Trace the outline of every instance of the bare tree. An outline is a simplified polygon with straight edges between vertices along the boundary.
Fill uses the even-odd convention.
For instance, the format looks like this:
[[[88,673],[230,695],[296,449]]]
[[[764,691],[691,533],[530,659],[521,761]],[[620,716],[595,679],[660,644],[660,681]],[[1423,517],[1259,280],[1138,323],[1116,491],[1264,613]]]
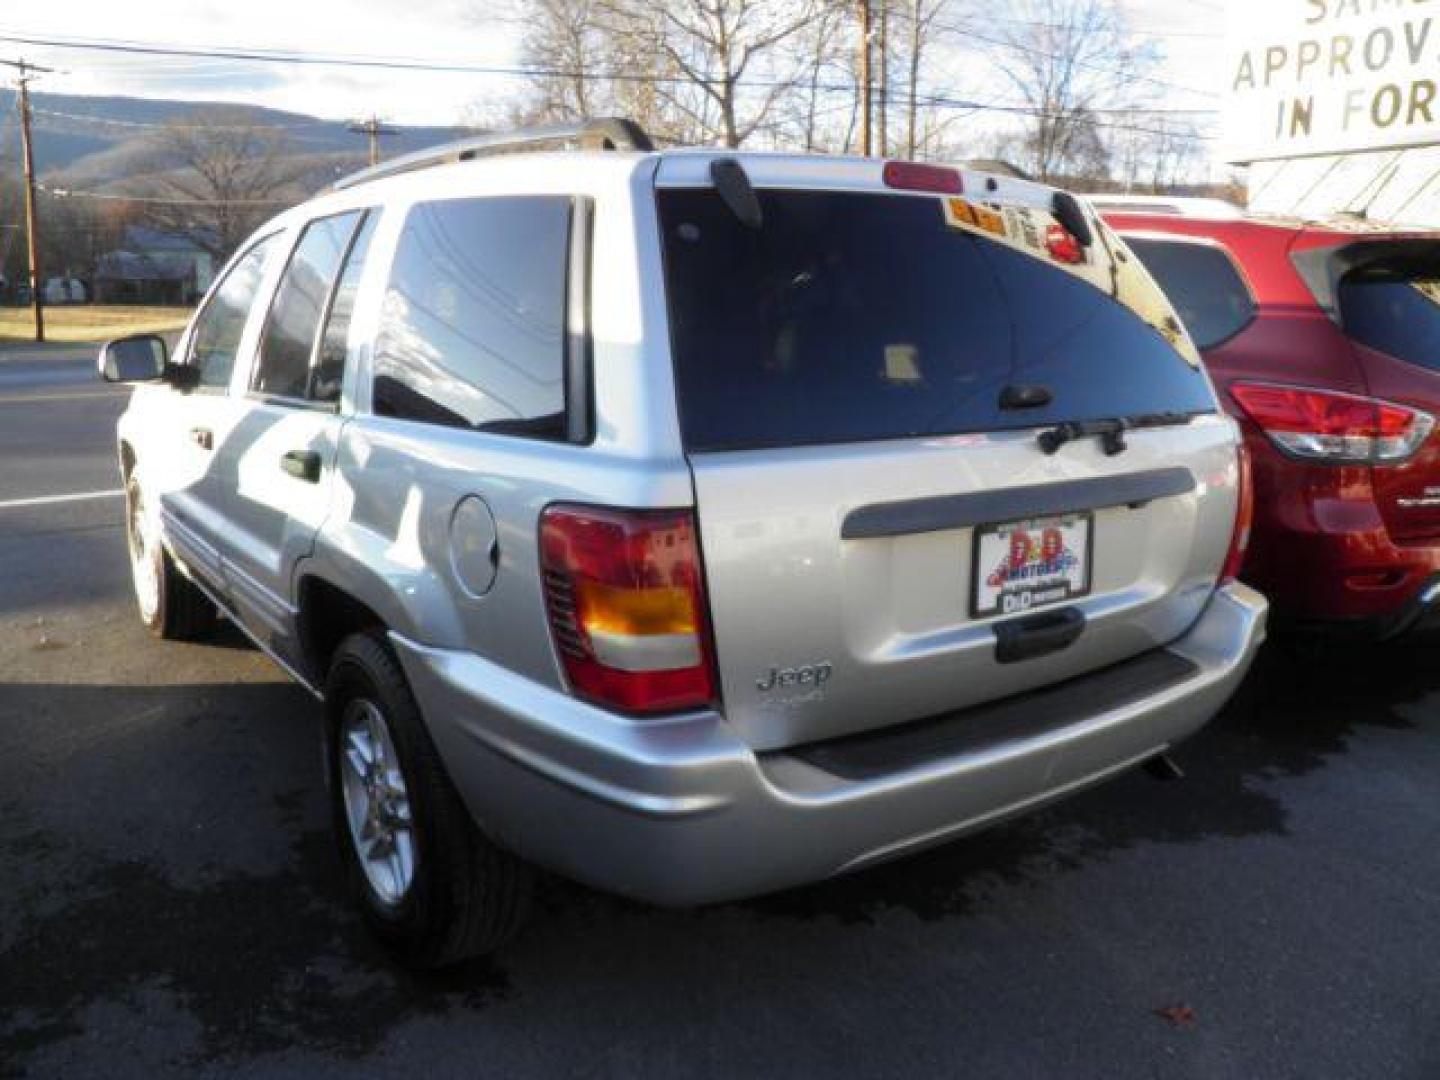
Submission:
[[[773,109],[803,78],[803,62],[783,46],[816,18],[820,0],[609,0],[617,17],[617,30],[641,51],[659,58],[663,68],[675,72],[680,79],[655,83],[656,92],[680,117],[705,133],[709,140],[737,148],[770,118]]]
[[[0,158],[0,279],[9,284],[21,281],[27,272],[25,265],[23,235],[21,229],[23,197],[20,187],[5,168],[9,163]],[[4,299],[3,290],[0,290],[0,299]]]
[[[610,43],[604,18],[605,9],[595,0],[532,0],[522,9],[526,28],[521,42],[527,65],[541,72],[533,78],[540,99],[531,110],[538,119],[561,121],[593,116],[603,111],[608,96],[605,73],[595,61],[605,54]]]
[[[853,147],[864,79],[857,48],[862,6],[855,0],[512,0],[515,19],[524,21],[523,50],[534,90],[520,107],[510,106],[505,117],[513,121],[549,121],[612,113],[631,115],[664,141],[798,146],[810,151],[844,151]],[[943,126],[931,114],[923,87],[930,81],[929,56],[946,29],[938,18],[958,5],[958,0],[870,0],[874,133],[878,148],[915,155]]]
[[[905,0],[906,10],[905,14],[907,35],[906,50],[907,83],[906,88],[905,119],[906,131],[905,152],[907,157],[915,158],[923,145],[917,140],[920,88],[925,71],[926,44],[935,34],[937,17],[947,8],[946,0]]]
[[[538,0],[525,10],[524,50],[539,100],[531,111],[540,118],[565,119],[616,111],[633,116],[663,138],[738,146],[757,132],[772,126],[777,106],[803,82],[808,56],[788,47],[792,39],[813,25],[826,0]]]
[[[1135,47],[1115,6],[1102,0],[1014,0],[1007,9],[1008,19],[997,27],[994,60],[1027,107],[1028,117],[1022,144],[1027,153],[1026,167],[1040,180],[1054,180],[1082,165],[1093,168],[1097,110],[1140,104],[1147,73],[1154,68],[1154,56],[1148,49]]]
[[[1109,136],[1111,164],[1110,186],[1128,192],[1161,193],[1178,185],[1197,163],[1201,141],[1195,124],[1189,118],[1141,110],[1116,114],[1112,120]]]
[[[312,165],[300,157],[283,133],[271,127],[238,122],[233,114],[222,112],[194,115],[166,126],[153,137],[149,162],[152,174],[133,195],[145,206],[148,223],[161,230],[186,237],[220,260],[228,257],[248,234],[284,205],[305,195],[303,180],[312,173]]]
[[[54,197],[42,199],[40,203],[42,254],[41,265],[47,269],[47,274],[90,279],[102,254],[119,246],[128,226],[138,218],[134,205],[126,201],[69,196],[63,187],[54,190]]]

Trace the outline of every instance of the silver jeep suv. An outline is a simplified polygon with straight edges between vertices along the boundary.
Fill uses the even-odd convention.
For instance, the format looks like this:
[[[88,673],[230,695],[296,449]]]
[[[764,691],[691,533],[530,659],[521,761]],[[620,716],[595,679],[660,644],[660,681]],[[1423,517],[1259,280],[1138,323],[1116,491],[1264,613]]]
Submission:
[[[105,346],[102,374],[138,385],[117,432],[141,618],[161,638],[192,637],[222,612],[324,703],[334,827],[368,921],[404,961],[435,966],[499,945],[520,923],[535,866],[663,905],[714,902],[821,879],[943,842],[1163,756],[1219,709],[1263,638],[1265,601],[1233,578],[1247,533],[1245,461],[1188,339],[1146,272],[1082,202],[1016,178],[904,162],[695,150],[656,152],[633,124],[608,121],[507,139],[471,140],[373,168],[271,221],[227,265],[175,349],[141,336]]]

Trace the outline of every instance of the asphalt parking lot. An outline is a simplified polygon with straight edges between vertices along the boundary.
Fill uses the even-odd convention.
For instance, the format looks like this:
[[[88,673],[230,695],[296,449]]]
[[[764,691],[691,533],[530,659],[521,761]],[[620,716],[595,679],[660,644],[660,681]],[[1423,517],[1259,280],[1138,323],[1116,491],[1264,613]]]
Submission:
[[[133,616],[111,439],[124,394],[94,383],[87,351],[0,351],[0,1075],[530,1076],[1432,1077],[1440,1074],[1440,643],[1327,654],[1269,652],[1244,697],[1178,755],[1189,778],[1166,785],[1136,773],[1028,820],[869,873],[755,901],[684,913],[656,910],[549,882],[528,931],[501,957],[429,979],[394,971],[368,942],[343,897],[322,800],[316,705],[232,632],[195,646],[151,641]]]

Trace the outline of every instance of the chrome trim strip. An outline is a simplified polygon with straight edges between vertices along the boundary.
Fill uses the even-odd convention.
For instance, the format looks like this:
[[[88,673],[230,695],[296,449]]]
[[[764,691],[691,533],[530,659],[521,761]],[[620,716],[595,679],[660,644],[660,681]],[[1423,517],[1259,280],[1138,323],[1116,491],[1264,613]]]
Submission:
[[[1196,480],[1187,468],[1176,467],[1116,476],[868,505],[850,511],[842,522],[842,539],[868,539],[904,536],[1066,513],[1148,503],[1157,499],[1184,495],[1196,490]]]

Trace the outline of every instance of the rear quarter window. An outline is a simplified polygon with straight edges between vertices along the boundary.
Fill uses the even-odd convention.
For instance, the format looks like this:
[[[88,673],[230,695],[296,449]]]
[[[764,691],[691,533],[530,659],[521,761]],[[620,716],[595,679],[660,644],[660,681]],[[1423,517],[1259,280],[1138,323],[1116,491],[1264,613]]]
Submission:
[[[1221,248],[1207,244],[1136,237],[1125,240],[1169,298],[1198,348],[1209,349],[1222,344],[1246,328],[1256,318],[1257,306],[1248,286],[1228,254]]]
[[[565,344],[567,269],[571,199],[558,196],[500,196],[416,204],[405,219],[384,297],[374,351],[372,409],[377,415],[483,431],[560,439],[566,435]]]
[[[1407,270],[1379,268],[1354,272],[1342,281],[1337,295],[1345,333],[1361,344],[1412,364],[1440,371],[1440,268]]]

